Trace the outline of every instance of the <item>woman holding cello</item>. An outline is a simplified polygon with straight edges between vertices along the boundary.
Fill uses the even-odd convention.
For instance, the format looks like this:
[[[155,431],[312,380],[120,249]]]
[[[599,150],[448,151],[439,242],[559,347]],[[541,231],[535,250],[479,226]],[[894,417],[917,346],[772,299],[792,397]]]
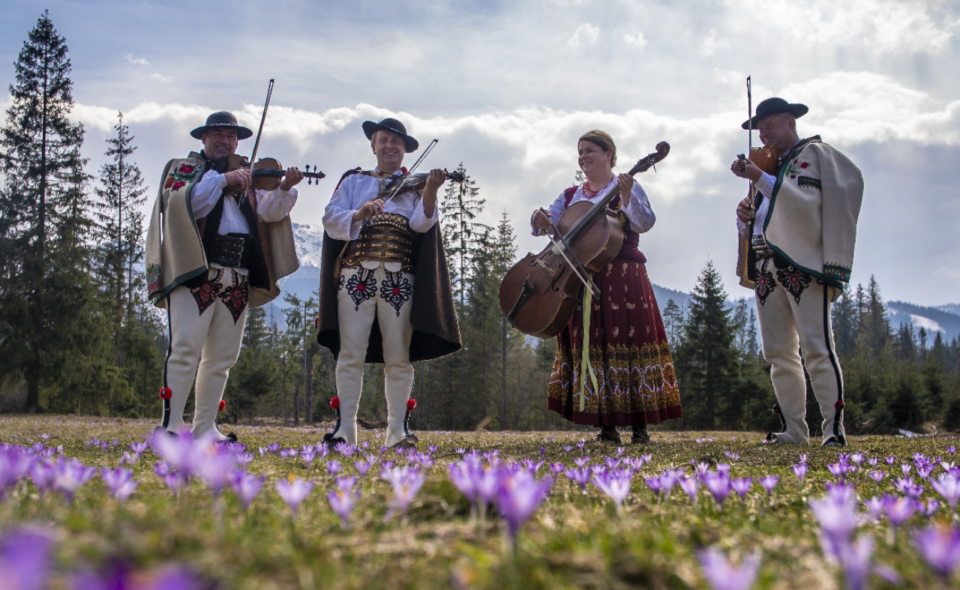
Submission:
[[[601,427],[597,440],[616,443],[622,442],[616,426],[632,426],[632,443],[643,444],[650,441],[646,426],[682,416],[679,393],[670,350],[660,313],[645,267],[646,258],[638,249],[639,234],[651,230],[656,219],[644,191],[630,174],[615,175],[612,170],[616,163],[616,147],[610,135],[598,129],[583,134],[578,143],[579,165],[586,178],[584,184],[564,190],[546,213],[542,208],[534,212],[531,221],[534,235],[543,235],[556,226],[566,208],[580,201],[596,202],[619,185],[620,194],[607,205],[615,211],[624,231],[623,245],[614,260],[592,276],[601,296],[592,300],[589,315],[584,315],[581,304],[557,337],[557,351],[549,387],[548,408],[576,423]],[[588,319],[587,354],[588,364],[584,364],[584,319]],[[587,366],[587,378],[584,384],[582,366]]]

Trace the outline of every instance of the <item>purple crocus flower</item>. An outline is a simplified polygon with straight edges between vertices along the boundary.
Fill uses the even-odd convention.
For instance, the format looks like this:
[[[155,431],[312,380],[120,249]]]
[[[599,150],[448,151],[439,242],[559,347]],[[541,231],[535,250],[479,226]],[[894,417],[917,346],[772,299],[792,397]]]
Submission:
[[[849,465],[842,463],[828,464],[828,469],[833,476],[839,480],[843,480],[850,469]]]
[[[496,498],[499,511],[506,522],[509,538],[514,545],[521,525],[532,515],[547,496],[554,480],[549,477],[538,481],[525,472],[519,472],[504,479],[500,487]]]
[[[755,581],[761,562],[760,554],[756,552],[749,554],[743,558],[740,568],[732,565],[718,549],[704,549],[697,554],[704,576],[713,590],[746,590],[752,587]]]
[[[341,520],[342,527],[346,530],[349,526],[349,516],[354,507],[359,496],[359,489],[354,493],[353,488],[357,480],[355,477],[338,477],[334,488],[328,494],[328,500],[332,509]]]
[[[173,492],[174,496],[177,496],[180,488],[186,484],[186,480],[180,476],[179,472],[173,471],[169,471],[162,476],[165,484]]]
[[[854,453],[850,456],[850,460],[858,466],[862,464],[865,459],[865,455],[862,453]]]
[[[951,455],[955,454],[957,447],[955,446],[948,446],[946,450]]]
[[[768,475],[758,479],[759,484],[767,493],[769,497],[774,489],[777,485],[779,481],[779,476],[773,475]]]
[[[631,479],[630,475],[619,472],[612,471],[593,474],[591,480],[595,485],[615,502],[616,509],[618,513],[621,511],[622,503],[630,491],[631,485]],[[657,485],[659,485],[659,477],[658,481]]]
[[[238,453],[234,456],[237,463],[239,467],[246,467],[255,458],[253,454],[244,452],[245,453]]]
[[[720,509],[722,510],[723,503],[731,490],[731,483],[729,477],[719,473],[708,472],[704,477],[704,485],[711,494]]]
[[[223,445],[216,444],[211,440],[198,441],[197,455],[195,459],[196,474],[211,488],[214,496],[219,496],[222,491],[229,483],[236,464],[236,454]]]
[[[231,481],[231,488],[238,499],[246,512],[252,502],[260,492],[265,479],[264,476],[256,476],[243,471],[235,471]]]
[[[589,464],[592,459],[588,456],[580,456],[582,457],[575,458],[574,462],[577,467],[582,468]]]
[[[15,447],[11,447],[0,451],[0,496],[2,496],[7,488],[13,486],[19,480],[27,475],[36,461],[35,458],[27,454],[20,449]]]
[[[449,464],[450,478],[456,488],[473,504],[477,501],[477,492],[474,478],[471,472],[472,467],[470,463],[463,461]]]
[[[808,467],[807,463],[798,463],[792,467],[793,472],[794,472],[798,479],[798,484],[802,483],[803,480],[808,471]]]
[[[52,488],[57,475],[56,473],[55,464],[49,461],[34,463],[30,470],[30,477],[42,495]]]
[[[828,558],[836,562],[841,562],[844,552],[850,545],[852,534],[858,523],[855,501],[850,497],[832,496],[828,495],[818,500],[814,500],[809,503],[812,511],[820,526],[820,538],[823,551]]]
[[[590,473],[587,469],[581,468],[568,468],[563,472],[564,476],[571,480],[579,486],[582,493],[585,493],[586,484],[590,481]]]
[[[916,499],[923,493],[924,486],[914,485],[912,478],[899,478],[894,484],[895,489],[906,496]]]
[[[359,476],[362,478],[367,474],[371,467],[371,463],[365,460],[361,460],[359,461],[355,461],[354,464]]]
[[[269,451],[270,452],[275,454],[279,452],[280,447],[280,443],[279,442],[270,443],[267,447]]]
[[[292,458],[296,458],[299,453],[298,449],[289,448],[287,449],[280,450],[279,454],[281,458],[285,459]]]
[[[394,497],[391,507],[384,519],[389,520],[398,510],[405,517],[409,505],[419,491],[426,479],[425,475],[414,469],[407,467],[397,467],[380,476],[393,485]]]
[[[37,531],[21,528],[6,533],[0,540],[0,578],[3,582],[5,588],[12,588],[16,590],[42,590],[45,586],[50,570],[50,547],[52,543],[51,538]]]
[[[741,503],[744,503],[747,494],[752,486],[753,480],[749,478],[739,478],[731,481],[731,487],[738,495],[740,497]]]
[[[875,496],[864,502],[874,521],[878,521],[882,519],[885,509],[886,499],[885,501],[886,496],[882,497],[877,497]]]
[[[307,446],[304,446],[300,453],[300,458],[310,467],[312,463],[316,456],[316,452],[315,448],[311,445]]]
[[[914,541],[917,548],[927,565],[946,583],[960,562],[960,529],[931,525],[926,528],[917,532],[914,536]]]
[[[695,506],[697,503],[697,499],[699,484],[697,477],[684,477],[679,480],[679,487],[689,496]]]
[[[173,437],[164,432],[157,433],[151,439],[151,445],[155,451],[163,459],[187,481],[195,471],[197,450],[195,448],[195,443],[189,431],[183,431]]]
[[[932,487],[947,503],[950,508],[951,512],[955,511],[960,497],[960,480],[951,474],[945,473],[930,482]]]
[[[564,463],[555,462],[557,463],[549,463],[549,467],[552,473],[557,477],[564,471],[565,467]]]
[[[901,524],[911,517],[917,510],[919,502],[912,498],[893,498],[891,496],[885,504],[885,510],[893,531],[894,537]]]
[[[940,508],[941,504],[937,499],[933,498],[929,498],[926,503],[922,504],[921,513],[928,519]]]
[[[275,488],[279,496],[284,500],[291,512],[291,517],[295,517],[297,510],[300,505],[312,491],[314,485],[312,481],[305,481],[299,478],[295,478],[291,480],[283,480],[279,481],[275,484]]]
[[[912,465],[908,464],[901,464],[901,468],[904,475],[905,476],[909,475],[913,467]]]
[[[738,453],[729,452],[725,452],[724,455],[729,459],[733,461],[737,461],[740,459],[741,455]]]
[[[648,487],[653,491],[654,495],[659,503],[662,486],[662,482],[661,479],[658,475],[657,477],[645,477],[644,480]],[[596,478],[598,474],[594,474],[594,478]]]
[[[854,490],[852,485],[842,482],[835,483],[827,482],[826,485],[828,496],[839,502],[845,502],[852,501],[854,496]]]
[[[869,477],[875,481],[878,486],[886,476],[885,472],[881,470],[873,470],[869,472]]]
[[[61,458],[55,466],[56,478],[55,476],[53,487],[64,494],[68,501],[71,502],[76,491],[90,479],[96,472],[96,468],[86,466],[74,459],[66,460]]]
[[[335,460],[330,460],[332,461],[327,462],[326,466],[328,474],[333,475],[338,474],[341,470],[341,466],[340,462]]]
[[[120,468],[113,470],[103,468],[101,471],[101,476],[111,495],[121,503],[125,501],[138,487],[138,483],[132,480],[133,473],[128,470]]]

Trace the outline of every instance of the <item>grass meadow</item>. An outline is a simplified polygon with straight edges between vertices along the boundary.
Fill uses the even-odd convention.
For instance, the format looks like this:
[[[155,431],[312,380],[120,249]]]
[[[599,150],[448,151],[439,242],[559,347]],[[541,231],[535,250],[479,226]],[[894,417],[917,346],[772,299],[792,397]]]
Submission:
[[[652,432],[653,445],[622,447],[582,439],[586,432],[419,432],[418,454],[380,450],[383,431],[360,431],[365,447],[347,457],[337,450],[311,460],[287,450],[318,444],[322,429],[236,426],[247,457],[232,467],[264,481],[247,508],[229,484],[218,495],[204,477],[193,477],[174,493],[156,465],[162,458],[150,447],[138,459],[130,445],[146,440],[155,423],[68,416],[0,416],[0,443],[32,449],[40,463],[51,465],[65,457],[98,470],[68,498],[56,482],[38,485],[28,474],[8,483],[0,503],[0,536],[9,540],[25,529],[48,539],[50,556],[39,588],[76,588],[86,580],[126,579],[125,588],[146,588],[174,568],[190,573],[197,588],[250,589],[377,588],[718,588],[698,558],[698,550],[716,548],[735,566],[759,558],[759,570],[751,587],[807,590],[854,587],[885,588],[957,588],[959,573],[936,574],[919,552],[915,533],[932,525],[956,530],[960,519],[931,485],[936,477],[955,468],[955,437],[852,437],[842,460],[838,449],[761,444],[758,432]],[[496,503],[481,511],[454,485],[449,464],[461,461],[465,452],[478,451],[480,464],[506,470],[515,461],[539,480],[554,480],[547,495],[520,527],[514,543]],[[840,479],[852,486],[857,515],[854,536],[872,541],[868,570],[859,579],[836,560],[826,559],[811,501],[827,496],[827,487]],[[743,499],[732,490],[721,507],[705,484],[692,496],[673,482],[669,495],[653,492],[662,473],[697,476],[725,470],[729,464],[729,478],[753,480]],[[615,470],[632,464],[622,508],[593,481],[582,488],[563,472],[575,467]],[[408,465],[426,478],[404,512],[395,507],[395,486],[380,473]],[[873,518],[868,502],[883,495],[916,497],[916,509],[895,526],[882,510]],[[344,523],[331,506],[330,493],[349,475],[359,479],[349,492],[356,503]],[[276,484],[298,479],[315,484],[294,514],[277,491]],[[100,469],[131,469],[136,488],[126,499],[114,496]],[[25,565],[7,544],[0,558],[1,588]],[[758,483],[763,476],[779,476],[769,495]],[[800,482],[794,470],[804,454],[808,471]],[[830,465],[853,466],[839,477]],[[904,477],[912,478],[913,488],[905,490]],[[870,471],[884,471],[877,482]],[[923,478],[924,464],[934,469]]]

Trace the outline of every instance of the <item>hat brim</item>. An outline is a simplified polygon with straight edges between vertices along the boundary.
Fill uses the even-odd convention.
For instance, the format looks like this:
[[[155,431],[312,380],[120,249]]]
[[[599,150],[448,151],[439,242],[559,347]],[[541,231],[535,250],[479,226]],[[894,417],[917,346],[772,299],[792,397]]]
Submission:
[[[745,130],[752,128],[756,129],[760,121],[765,118],[776,114],[787,113],[791,114],[794,118],[799,118],[805,115],[809,110],[807,106],[802,104],[788,104],[777,107],[758,115],[746,121],[741,126]]]
[[[416,151],[419,147],[419,142],[411,136],[399,133],[395,130],[389,128],[372,121],[365,121],[362,125],[362,127],[367,139],[371,139],[374,133],[379,130],[384,130],[399,136],[404,140],[406,153],[410,153]]]
[[[236,129],[238,140],[243,140],[251,137],[254,133],[250,129],[242,126],[226,125],[215,125],[209,126],[205,125],[197,128],[191,131],[190,135],[196,139],[201,139],[203,134],[204,133],[210,130],[217,129]]]

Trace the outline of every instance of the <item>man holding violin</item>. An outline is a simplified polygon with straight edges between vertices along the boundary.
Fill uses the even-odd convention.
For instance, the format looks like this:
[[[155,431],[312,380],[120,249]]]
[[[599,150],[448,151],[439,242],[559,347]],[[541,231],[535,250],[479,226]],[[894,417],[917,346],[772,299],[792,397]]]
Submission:
[[[323,253],[317,340],[337,357],[335,397],[331,405],[339,410],[336,430],[323,436],[328,445],[342,441],[357,445],[357,418],[365,363],[384,363],[388,420],[386,446],[414,447],[418,438],[408,432],[407,419],[416,402],[410,399],[415,374],[411,361],[433,359],[460,349],[460,338],[441,237],[437,227],[438,212],[437,193],[447,176],[444,170],[434,169],[426,177],[422,192],[404,182],[410,179],[402,166],[404,155],[417,150],[419,145],[398,119],[386,118],[378,122],[366,121],[362,126],[377,161],[376,170],[364,171],[358,168],[345,173],[325,210]]]
[[[809,429],[806,422],[806,369],[822,412],[822,446],[846,446],[843,418],[844,398],[842,373],[835,350],[831,320],[831,302],[836,300],[850,279],[864,179],[857,167],[838,150],[822,142],[819,136],[800,140],[796,130],[796,119],[807,113],[808,107],[772,97],[758,104],[754,118],[742,124],[744,129],[757,128],[771,164],[766,171],[755,163],[764,160],[762,149],[732,163],[731,172],[752,182],[751,195],[740,202],[736,211],[742,247],[738,271],[742,284],[755,290],[764,357],[772,366],[771,375],[778,402],[775,407],[784,431],[767,435],[767,442],[809,444]]]
[[[162,431],[177,432],[183,425],[183,412],[196,374],[196,399],[192,432],[197,437],[213,431],[220,441],[237,441],[237,436],[220,434],[216,424],[217,413],[225,407],[222,397],[228,374],[239,355],[248,305],[261,306],[280,295],[276,281],[298,268],[289,215],[298,198],[295,187],[304,176],[296,167],[288,169],[278,187],[271,191],[257,189],[246,160],[235,156],[239,141],[251,137],[252,130],[238,125],[236,117],[227,111],[210,114],[205,124],[190,133],[203,143],[203,151],[170,161],[165,167],[148,232],[146,256],[150,299],[159,307],[167,309],[170,345],[164,367],[164,383],[160,393],[163,404]]]

